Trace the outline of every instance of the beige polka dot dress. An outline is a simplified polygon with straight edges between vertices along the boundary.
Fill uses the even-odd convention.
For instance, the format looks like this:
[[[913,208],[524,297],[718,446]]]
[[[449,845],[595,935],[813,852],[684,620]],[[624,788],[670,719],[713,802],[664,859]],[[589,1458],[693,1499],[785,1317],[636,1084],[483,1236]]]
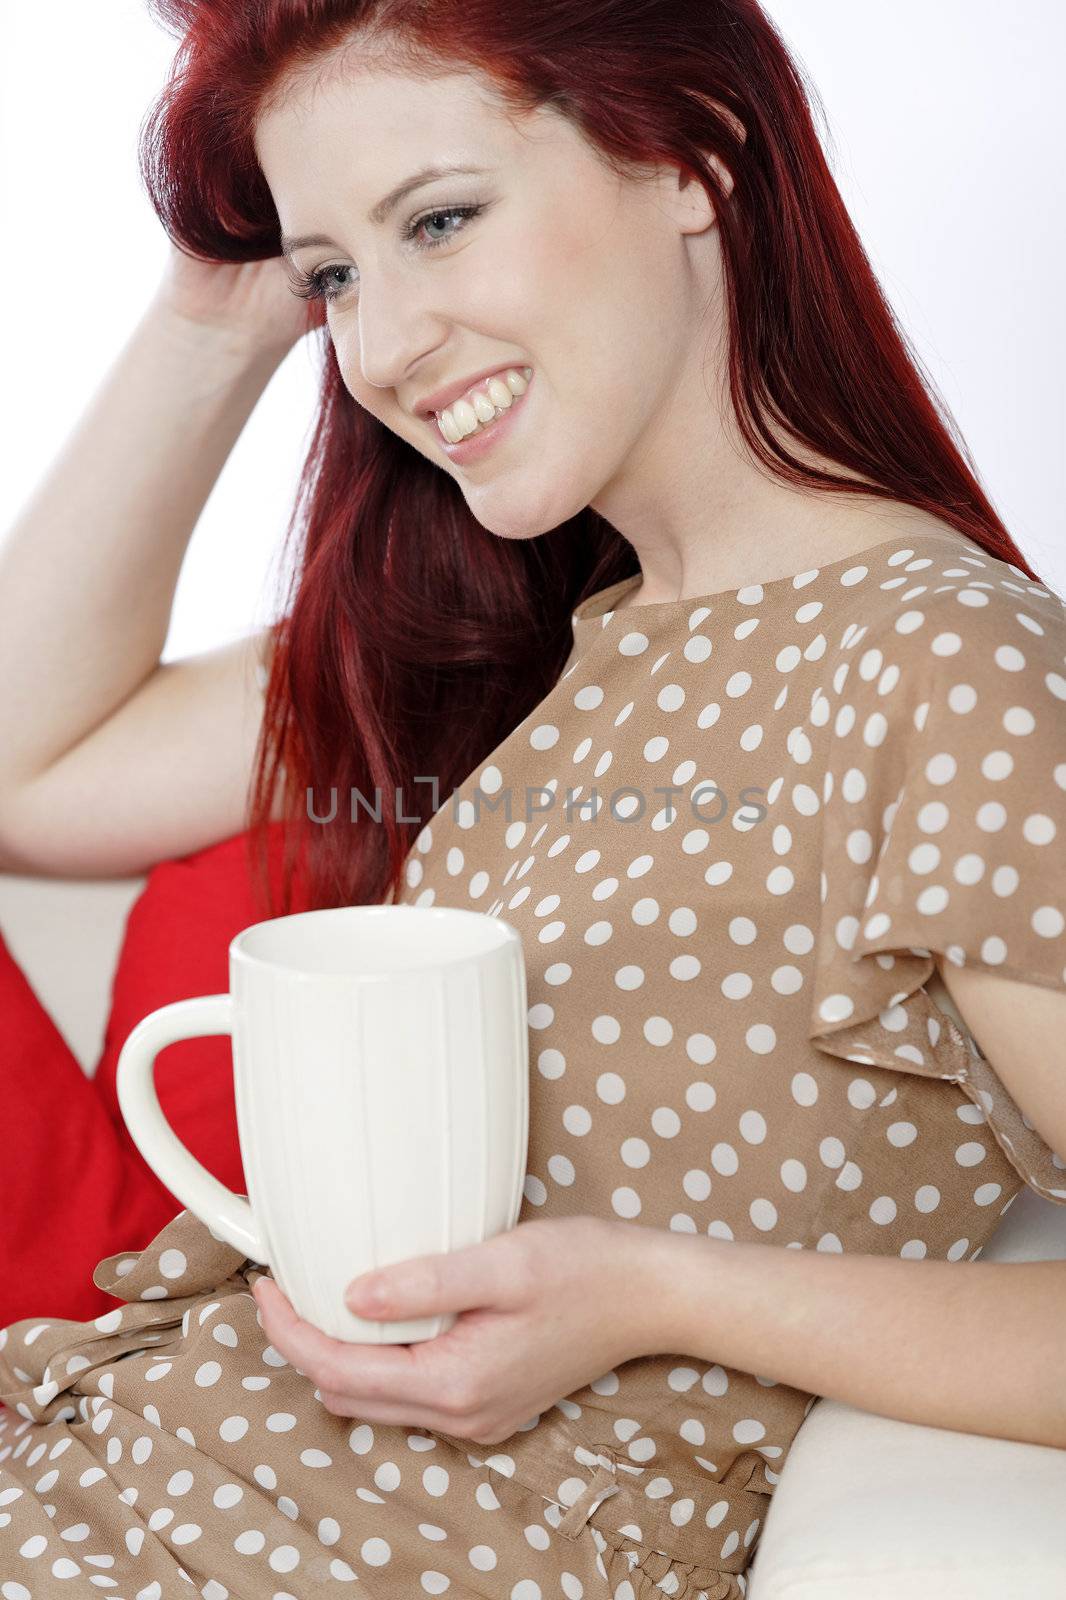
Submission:
[[[954,1015],[934,970],[934,954],[1058,990],[1066,984],[1066,611],[1056,595],[947,529],[878,544],[859,557],[727,594],[612,610],[639,579],[604,589],[574,613],[574,649],[555,688],[423,827],[407,859],[402,901],[473,908],[505,919],[522,933],[529,986],[530,1137],[521,1219],[591,1213],[657,1229],[771,1245],[967,1262],[978,1255],[1022,1185],[1066,1203],[1066,1163],[1046,1146]],[[497,1446],[329,1414],[315,1389],[265,1341],[249,1289],[259,1270],[182,1211],[144,1251],[101,1261],[93,1277],[123,1303],[93,1322],[23,1319],[0,1334],[0,1597],[27,1600],[99,1590],[123,1600],[241,1600],[436,1595],[514,1600],[737,1600],[793,1437],[817,1397],[677,1350],[606,1371]]]

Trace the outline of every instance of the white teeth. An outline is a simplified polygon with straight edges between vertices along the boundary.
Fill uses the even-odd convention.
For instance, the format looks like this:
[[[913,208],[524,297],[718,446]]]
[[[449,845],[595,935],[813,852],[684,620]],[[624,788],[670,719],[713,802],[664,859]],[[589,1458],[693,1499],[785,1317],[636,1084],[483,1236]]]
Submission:
[[[488,380],[486,387],[489,396],[496,406],[502,409],[509,409],[513,402],[515,397],[505,382],[494,376]]]
[[[528,367],[521,370],[508,368],[502,377],[494,376],[488,380],[484,388],[473,391],[470,400],[462,398],[438,414],[437,421],[442,436],[450,443],[456,443],[477,431],[500,415],[514,403],[514,399],[525,393],[533,369]]]

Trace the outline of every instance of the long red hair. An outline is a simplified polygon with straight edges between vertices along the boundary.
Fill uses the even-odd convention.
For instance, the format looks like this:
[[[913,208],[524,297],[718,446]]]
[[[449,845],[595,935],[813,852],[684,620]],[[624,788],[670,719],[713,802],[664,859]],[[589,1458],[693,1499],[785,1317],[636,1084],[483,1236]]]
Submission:
[[[429,77],[459,67],[484,72],[518,113],[547,104],[574,124],[620,175],[649,162],[673,161],[703,182],[715,205],[724,262],[731,398],[748,448],[776,476],[795,485],[880,496],[926,510],[1035,579],[983,490],[958,430],[893,316],[826,162],[803,79],[779,34],[756,0],[545,0],[518,6],[486,0],[148,0],[150,11],[180,39],[171,74],[141,131],[141,174],[167,234],[187,252],[214,260],[250,261],[280,254],[280,221],[252,146],[256,115],[288,70],[311,65],[365,27],[391,47],[390,63]],[[266,874],[268,819],[280,783],[287,820],[281,913],[291,910],[297,874],[313,907],[384,902],[400,887],[404,857],[427,818],[555,685],[572,645],[571,612],[589,594],[640,571],[635,549],[591,507],[531,540],[502,540],[476,521],[455,481],[353,400],[344,385],[319,305],[309,307],[309,327],[321,330],[321,401],[285,540],[297,544],[287,605],[278,623],[249,803],[249,840],[258,843],[258,880],[271,914],[279,914]],[[786,432],[857,478],[806,467],[781,440]],[[728,202],[705,152],[713,152],[735,179]]]

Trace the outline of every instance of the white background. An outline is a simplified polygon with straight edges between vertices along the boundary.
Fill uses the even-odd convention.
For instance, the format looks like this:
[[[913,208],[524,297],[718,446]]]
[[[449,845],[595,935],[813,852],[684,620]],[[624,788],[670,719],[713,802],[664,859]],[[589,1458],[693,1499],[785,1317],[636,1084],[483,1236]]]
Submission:
[[[1061,287],[1064,236],[1060,154],[1066,125],[1060,95],[1066,12],[1059,0],[1025,0],[1006,11],[1000,0],[902,0],[858,7],[852,0],[769,0],[767,7],[817,88],[828,117],[827,151],[841,190],[895,311],[961,428],[988,494],[1037,572],[1066,594],[1066,541],[1063,537],[1066,324]],[[151,20],[141,0],[48,0],[47,6],[7,6],[0,32],[0,328],[2,334],[5,468],[0,485],[0,532],[10,526],[128,336],[157,284],[168,245],[140,184],[136,154],[139,125],[164,80],[175,42]],[[311,425],[316,386],[309,344],[305,339],[280,368],[245,429],[203,511],[183,566],[163,658],[172,660],[236,637],[277,615],[277,558]]]

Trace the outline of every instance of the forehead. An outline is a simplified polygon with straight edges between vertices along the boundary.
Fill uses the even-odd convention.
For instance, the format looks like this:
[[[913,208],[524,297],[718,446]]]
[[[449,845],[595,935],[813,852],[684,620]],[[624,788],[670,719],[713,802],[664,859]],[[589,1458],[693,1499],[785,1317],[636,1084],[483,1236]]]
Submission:
[[[365,217],[377,226],[382,220],[370,214],[384,197],[424,168],[462,166],[505,175],[510,183],[556,192],[561,184],[582,186],[586,202],[598,183],[614,187],[618,175],[606,171],[594,148],[573,122],[548,104],[526,109],[508,102],[496,82],[479,71],[436,61],[408,67],[396,59],[358,53],[348,44],[342,57],[336,52],[280,80],[260,109],[254,135],[255,153],[273,198],[284,235],[323,234],[338,238]]]
[[[254,140],[257,157],[272,191],[299,193],[314,187],[315,174],[327,174],[335,187],[338,171],[365,174],[367,186],[383,182],[385,187],[405,175],[398,168],[413,157],[417,165],[440,159],[458,143],[479,148],[483,156],[503,160],[518,137],[512,117],[482,75],[456,70],[429,77],[406,73],[398,67],[363,63],[350,56],[342,66],[330,61],[313,73],[306,69],[280,84],[257,116]]]

